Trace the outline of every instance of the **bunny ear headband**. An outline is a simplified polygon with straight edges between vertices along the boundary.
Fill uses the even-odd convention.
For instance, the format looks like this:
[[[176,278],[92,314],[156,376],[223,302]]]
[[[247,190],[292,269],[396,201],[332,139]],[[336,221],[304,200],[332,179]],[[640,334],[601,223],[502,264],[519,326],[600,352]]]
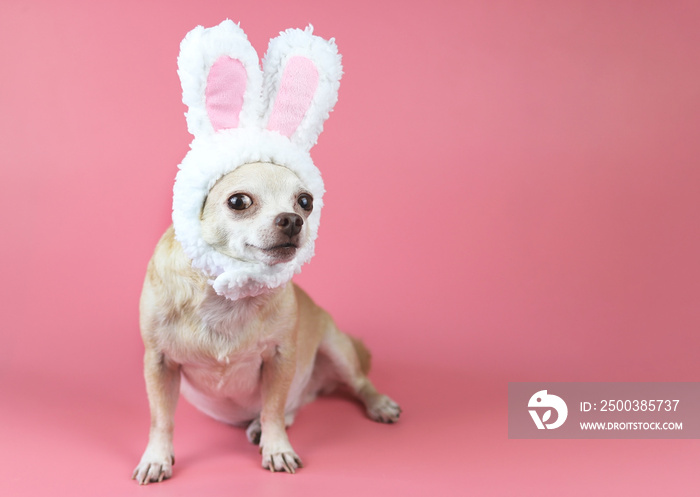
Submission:
[[[313,35],[311,26],[305,30],[289,29],[270,41],[261,71],[257,54],[241,28],[229,19],[207,30],[201,26],[190,31],[182,41],[178,63],[178,71],[183,90],[183,102],[189,107],[186,116],[188,129],[194,138],[177,174],[173,198],[173,221],[176,237],[194,266],[202,270],[211,278],[210,283],[217,293],[231,299],[257,295],[288,282],[313,255],[324,191],[323,181],[309,154],[337,100],[337,94],[342,73],[341,59],[333,39],[328,41]],[[309,241],[293,260],[273,266],[230,258],[218,252],[202,238],[200,217],[208,192],[221,177],[242,165],[254,162],[267,162],[287,167],[299,177],[314,197],[314,209],[308,217]]]

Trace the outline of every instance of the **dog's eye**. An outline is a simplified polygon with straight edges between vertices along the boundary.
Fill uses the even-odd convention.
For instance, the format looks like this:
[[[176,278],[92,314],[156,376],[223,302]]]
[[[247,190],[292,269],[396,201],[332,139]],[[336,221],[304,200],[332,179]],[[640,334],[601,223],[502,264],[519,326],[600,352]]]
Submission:
[[[301,194],[298,198],[298,203],[301,207],[303,209],[307,211],[311,211],[313,208],[313,198],[308,194],[303,193],[305,194]]]
[[[228,200],[228,205],[231,209],[236,210],[244,210],[248,208],[252,205],[252,199],[248,195],[242,194],[236,194],[231,196]]]

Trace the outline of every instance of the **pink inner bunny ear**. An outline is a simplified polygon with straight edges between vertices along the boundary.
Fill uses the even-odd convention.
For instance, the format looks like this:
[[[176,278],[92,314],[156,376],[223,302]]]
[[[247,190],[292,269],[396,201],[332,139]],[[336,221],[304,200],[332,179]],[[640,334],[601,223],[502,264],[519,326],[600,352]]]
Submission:
[[[239,117],[243,104],[243,99],[247,82],[247,72],[240,60],[226,56],[221,56],[211,67],[207,79],[207,83],[205,91],[205,98],[206,110],[214,130],[236,128],[239,124]]]
[[[277,131],[290,138],[301,123],[310,106],[317,88],[319,80],[318,70],[310,59],[300,56],[296,56],[289,59],[284,70],[277,96],[274,103],[267,127],[267,129]]]

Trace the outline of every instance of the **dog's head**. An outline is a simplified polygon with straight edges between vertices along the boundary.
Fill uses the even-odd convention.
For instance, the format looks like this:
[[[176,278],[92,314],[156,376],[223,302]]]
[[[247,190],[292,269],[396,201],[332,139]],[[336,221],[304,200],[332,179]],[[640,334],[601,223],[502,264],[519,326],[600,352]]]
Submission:
[[[341,58],[333,39],[325,40],[313,35],[312,28],[287,30],[271,40],[261,68],[257,54],[240,27],[229,20],[211,28],[196,27],[184,38],[178,60],[178,71],[182,84],[188,129],[194,136],[190,149],[180,165],[173,192],[173,223],[176,237],[195,268],[202,270],[217,293],[231,299],[255,295],[287,283],[314,254],[314,243],[319,225],[324,189],[320,172],[313,163],[310,153],[336,101],[342,71]]]
[[[300,249],[310,242],[307,219],[313,210],[313,196],[296,174],[286,167],[259,162],[241,166],[221,178],[210,191],[202,211],[201,222],[203,239],[220,253],[239,260],[261,262],[268,265],[272,265],[293,260]]]

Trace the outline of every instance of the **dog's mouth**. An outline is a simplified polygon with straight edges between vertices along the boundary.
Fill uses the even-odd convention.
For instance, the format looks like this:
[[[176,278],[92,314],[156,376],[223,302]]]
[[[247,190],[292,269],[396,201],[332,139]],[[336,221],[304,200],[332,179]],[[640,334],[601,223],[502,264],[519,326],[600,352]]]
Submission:
[[[298,247],[295,243],[288,242],[265,248],[261,248],[261,251],[271,257],[277,262],[286,262],[292,259],[295,255]]]

